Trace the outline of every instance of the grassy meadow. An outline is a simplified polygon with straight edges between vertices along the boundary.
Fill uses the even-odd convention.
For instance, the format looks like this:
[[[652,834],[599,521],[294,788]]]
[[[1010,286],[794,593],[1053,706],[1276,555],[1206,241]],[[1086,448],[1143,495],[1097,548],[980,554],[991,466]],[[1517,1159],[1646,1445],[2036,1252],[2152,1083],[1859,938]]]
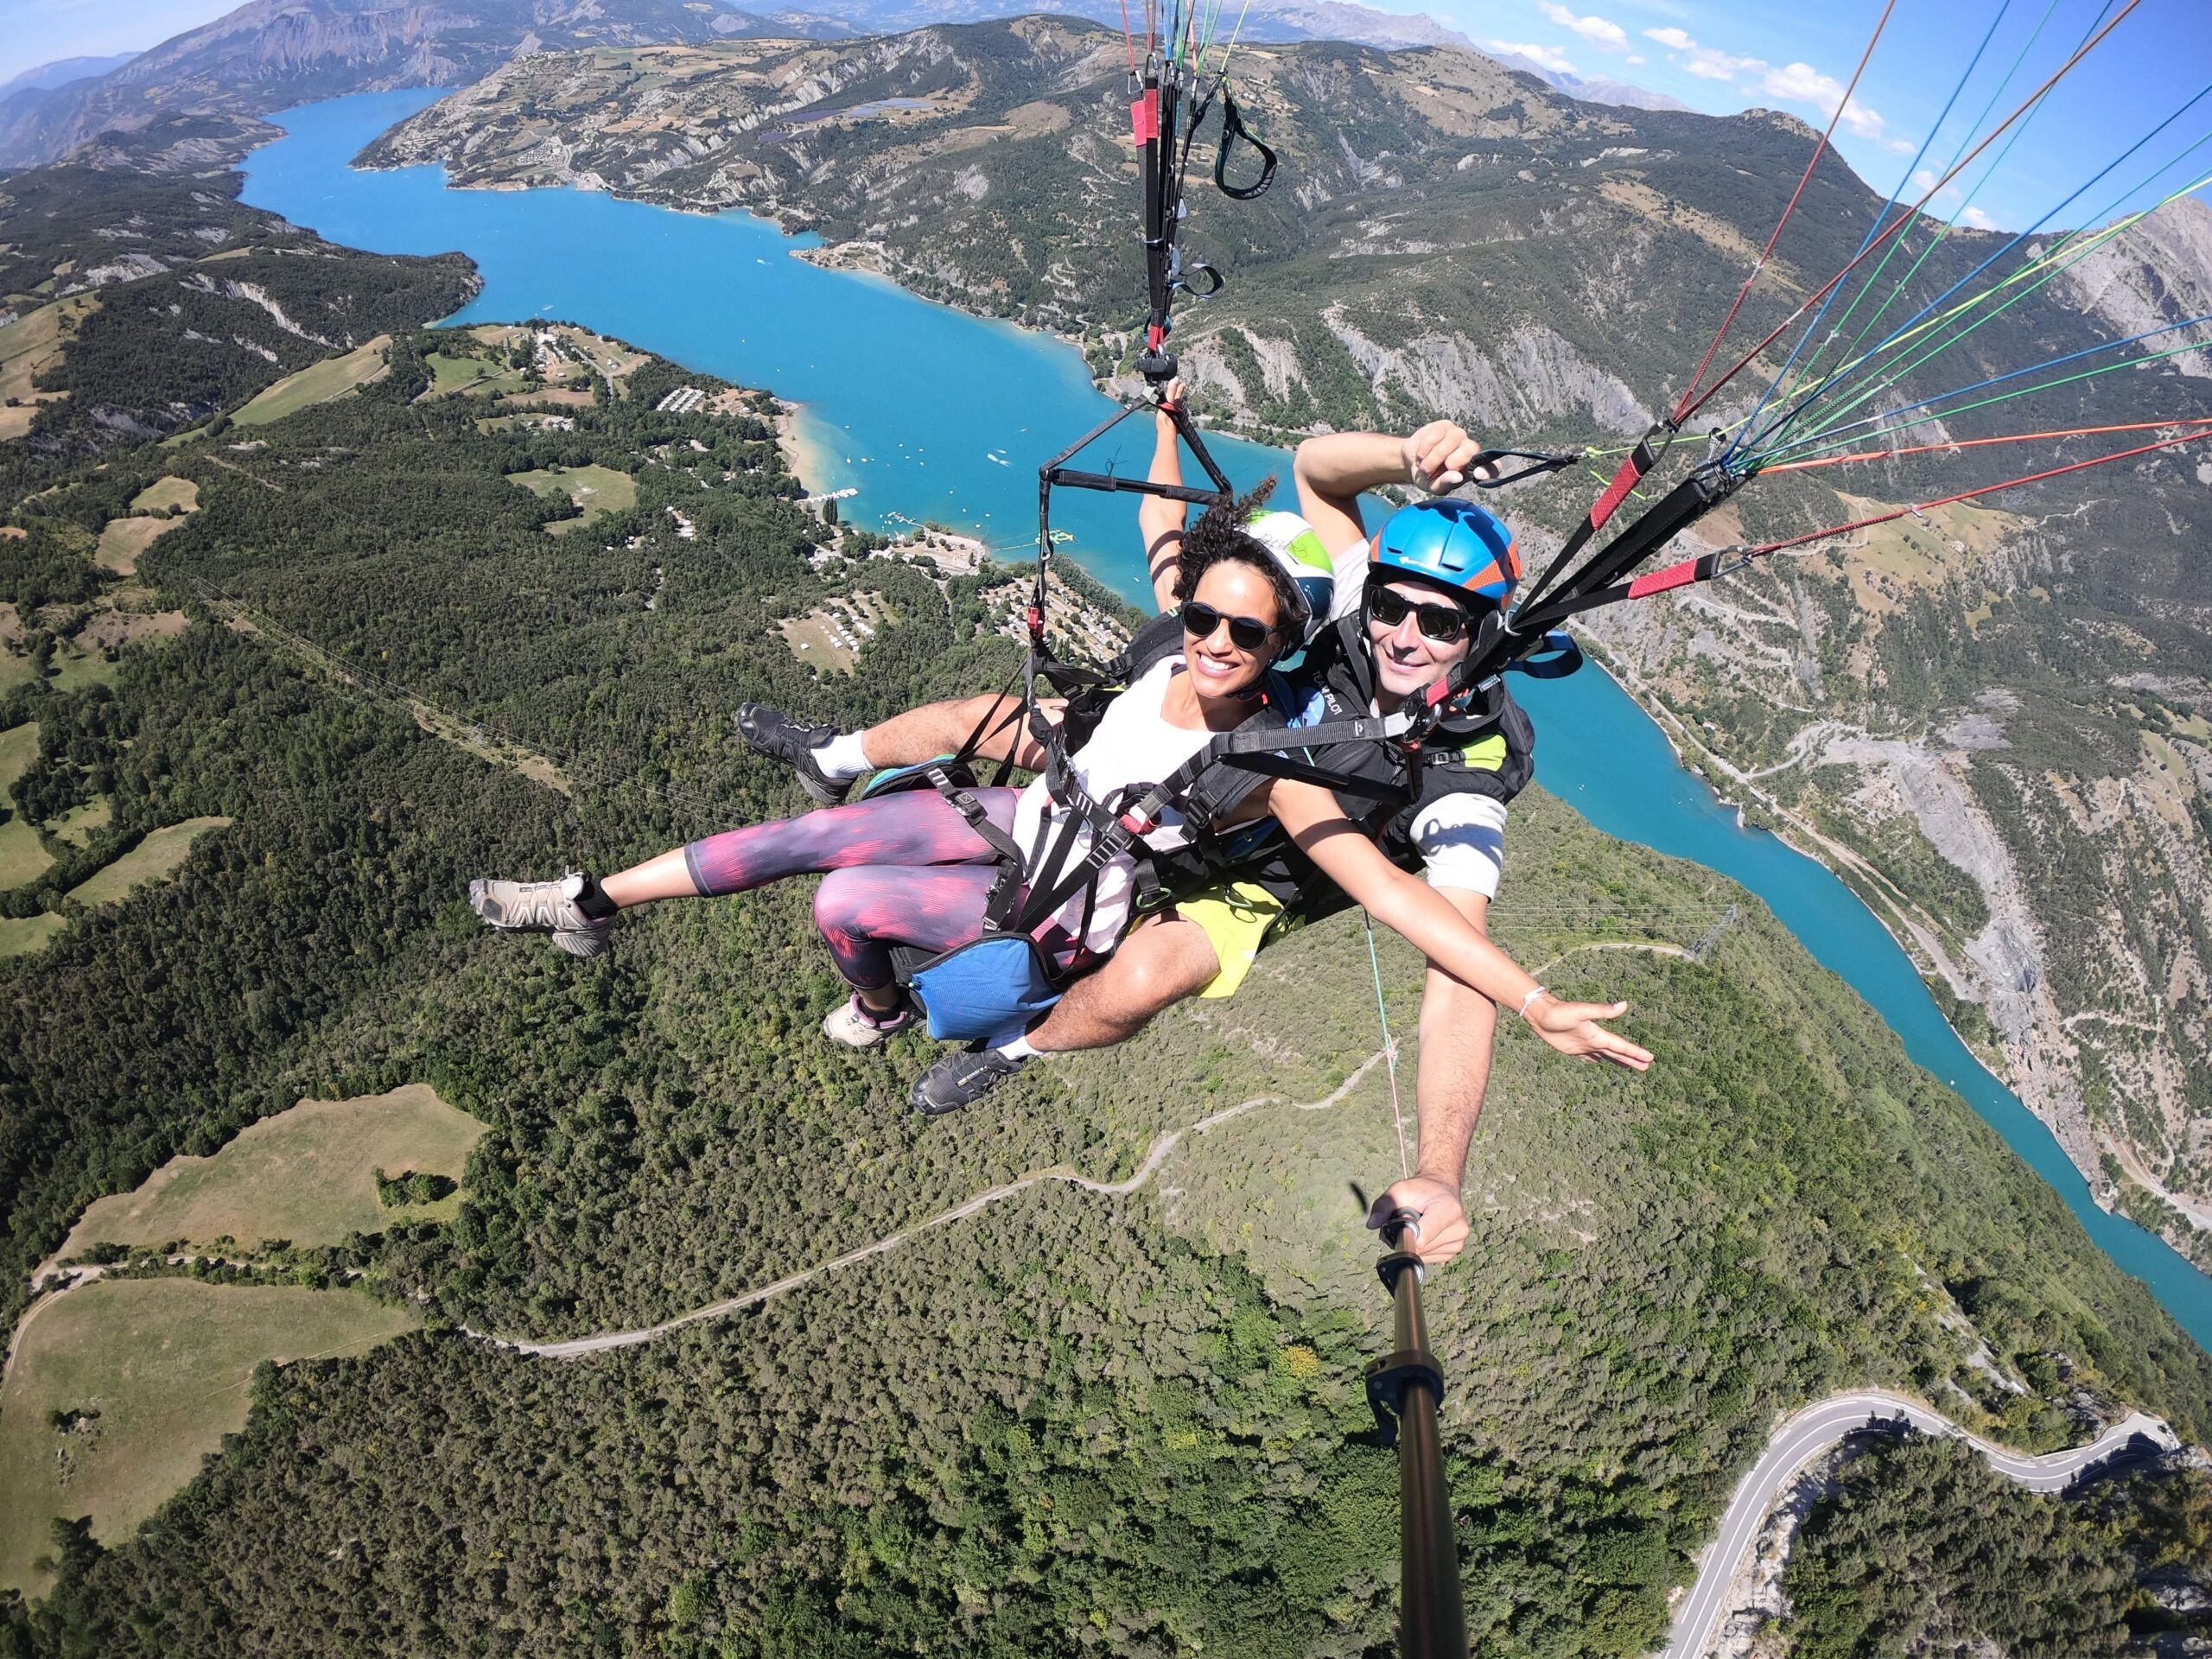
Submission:
[[[95,1537],[118,1543],[197,1473],[204,1459],[246,1423],[253,1370],[261,1362],[360,1353],[411,1328],[414,1314],[355,1293],[287,1287],[224,1287],[185,1278],[93,1282],[41,1304],[20,1328],[0,1402],[0,1586],[41,1592],[46,1580],[35,1564],[48,1551],[52,1520],[91,1516]]]
[[[508,480],[544,498],[565,497],[581,511],[581,518],[556,521],[544,526],[549,533],[563,533],[591,524],[612,512],[626,511],[636,505],[636,483],[630,474],[601,466],[555,468],[510,474]]]
[[[118,902],[140,886],[166,878],[184,861],[197,837],[211,830],[229,826],[233,820],[221,816],[194,818],[151,831],[137,847],[72,889],[69,898],[87,906]]]
[[[0,958],[31,954],[41,950],[66,927],[66,918],[49,913],[43,913],[29,918],[0,918]]]
[[[257,395],[236,412],[234,423],[243,426],[265,425],[308,407],[346,395],[383,377],[390,370],[386,353],[391,342],[390,335],[380,335],[351,352],[320,361],[281,379]]]
[[[410,1084],[385,1094],[343,1101],[308,1101],[250,1126],[211,1157],[174,1157],[132,1192],[104,1198],[92,1204],[61,1249],[64,1260],[95,1244],[158,1245],[179,1240],[198,1249],[230,1238],[246,1249],[274,1238],[304,1246],[337,1243],[355,1231],[372,1232],[397,1222],[446,1220],[459,1209],[459,1193],[429,1205],[381,1208],[372,1172],[380,1166],[390,1177],[413,1171],[459,1179],[485,1123],[445,1103],[428,1085]]]

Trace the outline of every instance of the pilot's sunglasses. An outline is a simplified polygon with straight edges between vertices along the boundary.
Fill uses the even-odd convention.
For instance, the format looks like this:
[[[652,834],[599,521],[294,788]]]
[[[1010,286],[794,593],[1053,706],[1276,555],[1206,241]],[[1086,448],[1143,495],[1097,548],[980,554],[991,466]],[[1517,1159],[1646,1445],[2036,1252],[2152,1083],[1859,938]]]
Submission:
[[[1191,638],[1202,640],[1211,638],[1224,621],[1228,626],[1231,642],[1240,650],[1256,652],[1264,647],[1273,633],[1271,626],[1253,616],[1229,614],[1209,604],[1193,601],[1184,603],[1179,613],[1183,628]]]
[[[1415,603],[1389,588],[1370,584],[1364,591],[1364,607],[1369,620],[1386,629],[1395,628],[1410,613],[1415,615],[1420,633],[1439,644],[1454,644],[1466,636],[1470,619],[1462,608],[1448,603]]]

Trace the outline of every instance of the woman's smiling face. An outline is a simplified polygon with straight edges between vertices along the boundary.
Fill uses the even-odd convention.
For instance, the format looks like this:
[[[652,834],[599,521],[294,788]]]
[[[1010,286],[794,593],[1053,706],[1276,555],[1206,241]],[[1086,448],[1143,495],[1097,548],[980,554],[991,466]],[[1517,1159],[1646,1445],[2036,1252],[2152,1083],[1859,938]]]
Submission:
[[[1205,638],[1197,637],[1186,625],[1185,634],[1185,663],[1195,692],[1207,699],[1245,696],[1279,652],[1281,620],[1276,591],[1266,575],[1242,561],[1224,559],[1205,571],[1190,599],[1220,613],[1223,619]],[[1247,650],[1234,643],[1228,618],[1252,618],[1269,629],[1269,639],[1256,650]]]

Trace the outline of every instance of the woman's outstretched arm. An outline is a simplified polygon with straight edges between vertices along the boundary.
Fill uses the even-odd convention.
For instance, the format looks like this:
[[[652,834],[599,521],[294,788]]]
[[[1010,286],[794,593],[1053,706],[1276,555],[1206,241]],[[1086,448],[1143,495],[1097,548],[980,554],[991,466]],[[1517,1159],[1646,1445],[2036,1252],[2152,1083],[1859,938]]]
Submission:
[[[1423,951],[1433,962],[1503,1007],[1518,1011],[1543,1041],[1563,1053],[1585,1055],[1643,1071],[1652,1063],[1649,1052],[1599,1023],[1625,1013],[1626,1003],[1595,1004],[1562,1001],[1542,990],[1538,982],[1425,882],[1393,865],[1373,842],[1345,817],[1332,796],[1316,785],[1277,779],[1269,791],[1270,807],[1297,845],[1356,902]]]
[[[1140,498],[1139,524],[1156,604],[1163,613],[1178,604],[1174,591],[1186,518],[1186,504],[1147,494]],[[1179,435],[1173,421],[1164,413],[1155,414],[1155,450],[1147,475],[1150,482],[1180,486],[1184,481]],[[1166,402],[1180,406],[1186,394],[1184,381],[1172,381],[1167,390]]]

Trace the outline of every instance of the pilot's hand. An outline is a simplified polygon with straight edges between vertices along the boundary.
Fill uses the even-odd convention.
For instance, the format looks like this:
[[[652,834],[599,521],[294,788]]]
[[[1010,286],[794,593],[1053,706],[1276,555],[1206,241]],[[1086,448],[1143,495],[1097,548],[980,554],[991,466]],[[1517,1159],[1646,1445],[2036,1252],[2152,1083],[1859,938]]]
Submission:
[[[1419,1174],[1396,1182],[1375,1200],[1365,1223],[1370,1230],[1380,1230],[1397,1212],[1411,1211],[1418,1217],[1417,1233],[1409,1230],[1400,1242],[1426,1265],[1437,1267],[1455,1258],[1463,1249],[1470,1232],[1459,1190],[1444,1181]]]
[[[1408,482],[1433,493],[1445,493],[1466,483],[1475,457],[1481,453],[1482,446],[1454,422],[1440,419],[1423,426],[1403,441],[1402,448]]]
[[[1649,1052],[1605,1027],[1599,1021],[1618,1018],[1627,1011],[1626,1002],[1603,1004],[1563,1001],[1546,995],[1536,999],[1526,1013],[1527,1021],[1541,1040],[1560,1052],[1600,1059],[1640,1071],[1647,1070],[1654,1059]]]

